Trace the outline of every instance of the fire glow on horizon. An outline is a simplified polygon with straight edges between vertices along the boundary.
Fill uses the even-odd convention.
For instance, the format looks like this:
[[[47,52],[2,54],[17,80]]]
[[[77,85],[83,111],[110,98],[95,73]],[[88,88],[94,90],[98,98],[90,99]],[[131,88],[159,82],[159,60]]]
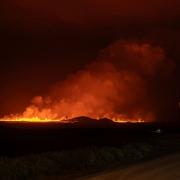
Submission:
[[[153,101],[153,97],[149,95],[148,86],[150,82],[153,82],[154,78],[160,74],[160,78],[164,78],[172,69],[172,63],[166,56],[164,51],[161,47],[157,47],[148,43],[141,43],[125,41],[118,41],[102,51],[98,59],[77,73],[70,76],[64,81],[57,84],[53,87],[51,92],[49,92],[47,96],[36,96],[22,114],[6,116],[0,120],[4,122],[40,122],[45,123],[52,122],[73,123],[73,118],[81,117],[83,116],[98,120],[101,119],[106,118],[118,123],[138,123],[154,121],[155,117],[152,107]]]
[[[45,119],[41,119],[37,117],[33,117],[31,118],[22,118],[6,119],[0,119],[0,122],[25,122],[29,123],[27,122],[34,123],[73,123],[75,122],[70,120],[72,119],[64,119],[64,118],[59,120]],[[111,118],[112,122],[121,123],[143,123],[146,121],[143,121],[143,120],[139,118],[140,119],[136,119],[120,118],[112,118],[112,120]]]

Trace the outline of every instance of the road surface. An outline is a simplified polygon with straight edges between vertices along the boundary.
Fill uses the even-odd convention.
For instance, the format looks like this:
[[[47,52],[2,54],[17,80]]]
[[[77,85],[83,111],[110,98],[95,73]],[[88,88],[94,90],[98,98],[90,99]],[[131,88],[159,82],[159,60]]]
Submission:
[[[180,153],[178,154],[172,155],[158,159],[147,162],[132,166],[128,168],[116,170],[110,172],[104,173],[98,175],[80,178],[79,180],[180,180]]]

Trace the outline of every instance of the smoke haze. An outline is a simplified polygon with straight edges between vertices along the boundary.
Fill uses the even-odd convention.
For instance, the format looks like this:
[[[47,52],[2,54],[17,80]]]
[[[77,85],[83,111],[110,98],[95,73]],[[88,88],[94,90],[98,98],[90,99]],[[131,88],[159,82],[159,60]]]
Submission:
[[[51,92],[46,97],[38,96],[32,100],[32,105],[27,108],[23,115],[25,117],[33,117],[57,119],[66,118],[64,117],[72,118],[80,116],[87,116],[93,118],[129,118],[139,118],[148,121],[155,120],[155,107],[153,107],[155,99],[150,90],[150,86],[154,86],[154,79],[159,76],[159,81],[168,78],[172,75],[174,65],[171,60],[167,58],[163,49],[157,46],[152,45],[148,43],[144,43],[129,41],[118,41],[102,51],[96,61],[87,66],[82,70],[70,76],[64,81],[57,84],[53,87]]]

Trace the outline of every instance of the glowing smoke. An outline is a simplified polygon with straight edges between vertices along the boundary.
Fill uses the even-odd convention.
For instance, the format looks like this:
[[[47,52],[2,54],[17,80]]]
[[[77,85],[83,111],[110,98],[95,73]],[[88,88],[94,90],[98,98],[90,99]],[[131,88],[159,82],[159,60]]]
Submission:
[[[154,120],[155,116],[152,104],[153,99],[149,92],[149,85],[152,80],[153,82],[154,77],[160,76],[161,78],[165,78],[173,66],[171,61],[166,57],[163,49],[147,43],[142,43],[126,41],[118,41],[102,51],[96,61],[94,62],[75,74],[70,75],[64,82],[57,83],[47,97],[38,96],[32,99],[32,103],[25,111],[22,116],[26,118],[37,117],[44,119],[54,119],[71,118],[81,116],[86,116],[94,118],[101,118],[105,117],[110,118],[139,118],[148,121]]]

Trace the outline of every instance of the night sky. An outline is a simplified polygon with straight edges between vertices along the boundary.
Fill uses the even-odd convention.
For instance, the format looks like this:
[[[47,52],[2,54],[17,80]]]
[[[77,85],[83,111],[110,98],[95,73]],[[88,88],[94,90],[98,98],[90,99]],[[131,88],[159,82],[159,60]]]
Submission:
[[[108,0],[107,1],[101,0],[65,0],[50,0],[7,0],[0,3],[0,42],[1,46],[0,61],[0,115],[21,112],[28,105],[32,97],[36,95],[46,93],[51,85],[58,81],[63,80],[67,75],[75,72],[94,60],[102,49],[117,40],[124,39],[131,39],[148,41],[158,45],[165,49],[167,57],[171,59],[175,63],[176,69],[172,82],[167,82],[167,89],[173,93],[173,98],[174,108],[179,100],[180,91],[178,86],[180,74],[177,70],[180,70],[180,12],[179,10],[180,4],[179,0],[134,0],[133,2],[129,0],[124,1]]]

